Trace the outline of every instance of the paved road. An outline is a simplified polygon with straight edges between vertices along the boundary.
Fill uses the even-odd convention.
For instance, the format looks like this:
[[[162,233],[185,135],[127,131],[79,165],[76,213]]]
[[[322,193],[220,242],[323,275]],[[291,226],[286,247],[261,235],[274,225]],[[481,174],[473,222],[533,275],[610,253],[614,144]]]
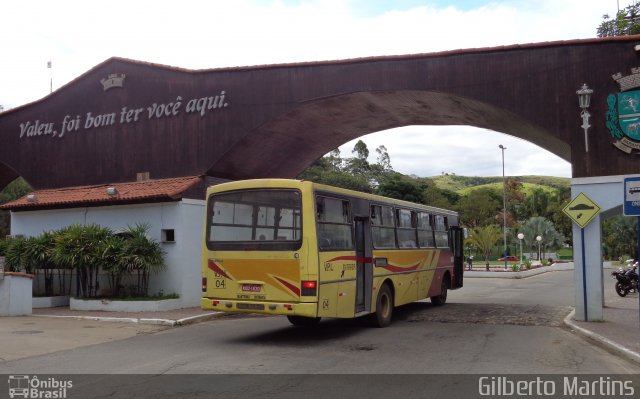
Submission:
[[[550,306],[573,306],[575,301],[573,271],[558,271],[545,273],[531,277],[522,279],[490,278],[466,278],[462,289],[450,292],[450,301],[460,303],[482,303],[505,304],[536,304]]]
[[[162,331],[152,334],[30,358],[0,363],[0,373],[150,373],[154,374],[175,373],[183,374],[198,373],[356,374],[395,373],[535,373],[640,373],[640,367],[591,344],[562,327],[562,319],[568,314],[573,298],[571,272],[555,272],[520,280],[488,279],[467,279],[465,289],[450,293],[449,303],[443,307],[436,307],[427,302],[412,304],[397,311],[393,324],[385,329],[365,327],[353,320],[326,320],[314,329],[294,328],[282,317],[229,317],[191,326]]]

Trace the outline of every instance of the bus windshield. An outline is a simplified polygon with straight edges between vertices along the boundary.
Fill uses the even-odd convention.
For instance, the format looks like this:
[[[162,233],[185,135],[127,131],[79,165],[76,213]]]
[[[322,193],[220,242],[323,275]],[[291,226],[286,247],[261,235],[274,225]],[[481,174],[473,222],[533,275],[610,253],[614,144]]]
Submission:
[[[269,189],[261,190],[245,190],[214,195],[209,198],[208,209],[208,223],[207,244],[210,249],[248,249],[247,244],[253,245],[262,250],[286,250],[299,248],[301,241],[301,193],[296,190]]]

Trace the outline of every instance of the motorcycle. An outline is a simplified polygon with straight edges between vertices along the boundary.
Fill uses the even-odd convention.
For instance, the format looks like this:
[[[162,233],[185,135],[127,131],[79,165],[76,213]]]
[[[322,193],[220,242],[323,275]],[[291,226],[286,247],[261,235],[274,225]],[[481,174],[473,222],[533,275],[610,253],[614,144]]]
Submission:
[[[612,278],[616,279],[615,289],[617,294],[621,297],[625,297],[629,292],[637,292],[638,276],[638,262],[634,262],[636,263],[631,267],[626,269],[620,268],[617,270],[612,272]]]

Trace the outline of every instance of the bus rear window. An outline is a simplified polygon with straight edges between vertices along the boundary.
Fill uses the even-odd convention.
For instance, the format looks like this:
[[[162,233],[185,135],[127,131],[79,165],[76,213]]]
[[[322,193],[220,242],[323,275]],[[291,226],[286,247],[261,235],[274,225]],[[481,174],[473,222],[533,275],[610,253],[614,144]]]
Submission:
[[[301,193],[295,190],[264,189],[266,190],[246,190],[212,195],[209,199],[208,208],[208,223],[207,244],[210,249],[221,249],[238,250],[255,248],[262,250],[280,250],[295,249],[299,247],[301,239]]]

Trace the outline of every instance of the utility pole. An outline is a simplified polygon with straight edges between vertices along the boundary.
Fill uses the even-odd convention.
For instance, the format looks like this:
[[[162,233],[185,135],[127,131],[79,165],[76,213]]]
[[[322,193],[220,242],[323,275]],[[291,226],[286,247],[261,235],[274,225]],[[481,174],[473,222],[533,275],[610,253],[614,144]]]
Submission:
[[[50,77],[50,93],[52,93],[52,64],[51,57],[50,59],[47,63],[47,68],[49,69]]]
[[[507,259],[507,237],[506,226],[507,222],[506,217],[506,186],[505,173],[504,156],[504,152],[507,148],[501,144],[499,146],[502,152],[502,164],[503,186],[503,232],[504,246],[503,250],[504,264],[504,270],[506,271],[508,270]]]

